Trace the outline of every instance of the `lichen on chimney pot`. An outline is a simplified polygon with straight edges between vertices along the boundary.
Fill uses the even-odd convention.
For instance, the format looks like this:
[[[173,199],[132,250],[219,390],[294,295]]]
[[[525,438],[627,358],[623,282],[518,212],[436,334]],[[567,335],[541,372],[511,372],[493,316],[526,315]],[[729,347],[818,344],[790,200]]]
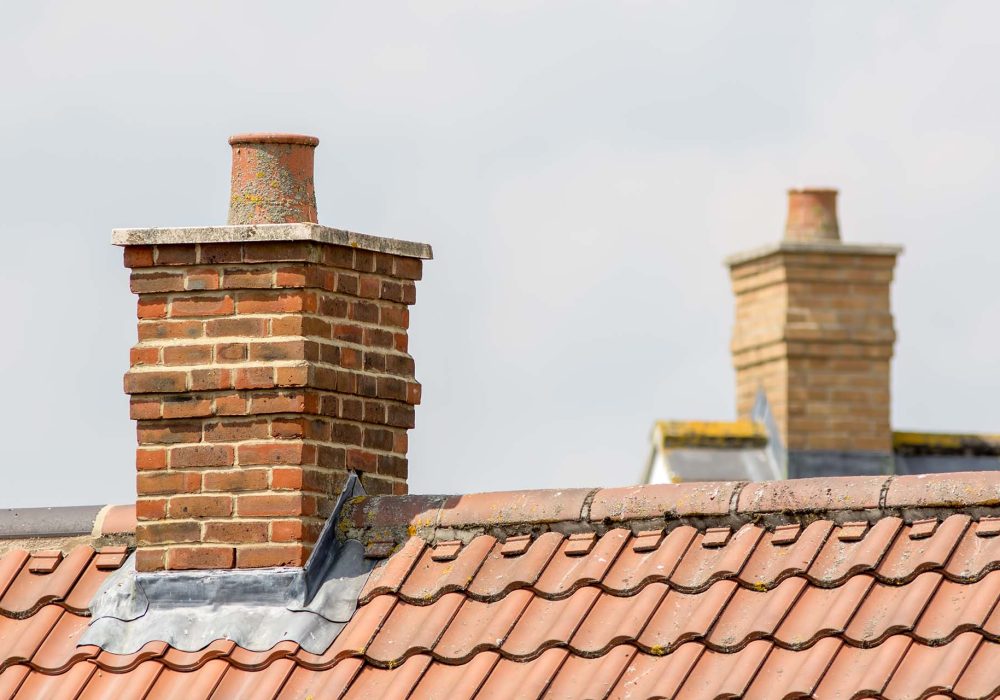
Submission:
[[[320,139],[311,136],[292,134],[258,133],[232,136],[229,141],[232,147],[232,172],[230,205],[228,219],[228,225],[243,225],[289,223],[318,223],[316,200],[314,186],[314,153]]]

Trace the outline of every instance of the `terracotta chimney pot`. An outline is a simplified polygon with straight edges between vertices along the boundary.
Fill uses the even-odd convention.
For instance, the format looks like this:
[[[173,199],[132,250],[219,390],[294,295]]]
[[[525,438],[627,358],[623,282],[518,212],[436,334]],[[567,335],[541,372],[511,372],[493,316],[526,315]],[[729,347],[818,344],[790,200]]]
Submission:
[[[836,206],[837,190],[822,188],[805,188],[788,190],[788,209],[784,240],[802,242],[815,241],[838,242],[840,238]]]
[[[229,139],[232,149],[232,173],[230,206],[228,218],[228,225],[240,225],[318,222],[314,182],[314,153],[319,141],[316,137],[293,134],[259,133],[235,135]]]

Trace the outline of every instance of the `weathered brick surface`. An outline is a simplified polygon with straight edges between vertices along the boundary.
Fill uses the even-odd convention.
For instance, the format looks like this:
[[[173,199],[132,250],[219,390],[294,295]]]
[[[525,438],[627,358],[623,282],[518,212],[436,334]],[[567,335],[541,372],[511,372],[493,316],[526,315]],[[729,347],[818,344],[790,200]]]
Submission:
[[[759,388],[765,391],[787,448],[799,450],[891,451],[890,402],[890,366],[895,338],[889,293],[896,256],[884,254],[813,252],[802,250],[783,250],[732,265],[731,276],[736,299],[736,317],[731,347],[737,382],[737,407],[740,417],[749,416]]]
[[[406,494],[408,431],[422,395],[407,348],[408,306],[415,301],[415,281],[421,277],[421,260],[310,242],[126,247],[132,290],[138,295],[138,337],[124,381],[138,435],[137,470],[140,570],[303,565],[350,469],[359,469],[368,492]]]

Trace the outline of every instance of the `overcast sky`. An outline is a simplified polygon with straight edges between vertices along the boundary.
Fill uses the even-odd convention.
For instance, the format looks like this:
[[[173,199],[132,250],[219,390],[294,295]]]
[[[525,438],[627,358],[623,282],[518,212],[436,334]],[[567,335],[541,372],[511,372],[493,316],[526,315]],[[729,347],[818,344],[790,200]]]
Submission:
[[[640,477],[654,418],[734,418],[734,382],[728,353],[733,304],[723,256],[780,239],[788,186],[819,185],[841,188],[841,232],[845,241],[903,243],[893,298],[899,337],[893,375],[893,424],[898,428],[1000,432],[1000,161],[999,3],[827,3],[424,1],[408,3],[102,2],[10,3],[0,24],[0,208],[0,297],[3,301],[0,507],[134,501],[134,433],[121,383],[135,335],[134,305],[120,251],[108,243],[113,228],[225,223],[232,133],[288,130],[319,136],[316,182],[321,224],[430,243],[436,253],[419,285],[410,345],[425,396],[410,443],[411,491],[444,492],[632,483]]]

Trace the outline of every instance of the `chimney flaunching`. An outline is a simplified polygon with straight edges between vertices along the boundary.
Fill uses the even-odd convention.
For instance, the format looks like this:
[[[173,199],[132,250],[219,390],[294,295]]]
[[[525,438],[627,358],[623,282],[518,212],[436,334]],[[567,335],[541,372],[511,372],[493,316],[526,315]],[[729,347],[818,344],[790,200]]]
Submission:
[[[369,493],[407,493],[407,435],[421,396],[407,342],[409,308],[415,301],[415,283],[432,251],[427,245],[353,233],[317,225],[312,165],[317,139],[308,136],[265,134],[233,137],[233,167],[229,225],[203,228],[117,229],[113,236],[131,270],[131,288],[138,296],[138,337],[124,381],[137,427],[137,567],[140,571],[303,566],[350,470],[358,470]]]
[[[815,469],[834,460],[843,473],[879,473],[890,465],[892,442],[890,422],[890,368],[895,336],[890,304],[890,290],[896,259],[903,249],[897,246],[841,243],[836,208],[836,190],[826,189],[789,190],[788,215],[783,242],[727,258],[736,300],[736,315],[731,348],[736,375],[738,415],[749,418],[759,392],[765,395],[787,452],[788,476],[812,476]]]

